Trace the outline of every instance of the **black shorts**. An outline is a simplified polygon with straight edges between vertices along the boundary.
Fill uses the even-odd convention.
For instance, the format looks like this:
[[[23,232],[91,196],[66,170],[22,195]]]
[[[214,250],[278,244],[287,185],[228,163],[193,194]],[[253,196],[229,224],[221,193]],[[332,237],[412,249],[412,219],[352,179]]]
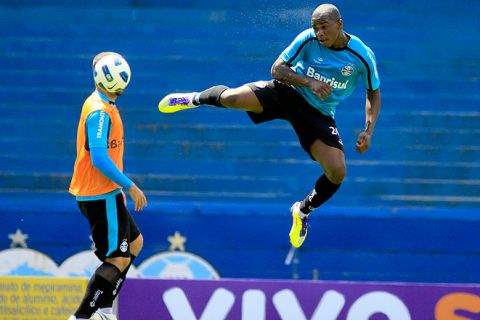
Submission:
[[[317,138],[329,146],[337,148],[344,151],[343,143],[336,127],[336,123],[334,119],[321,113],[311,105],[292,87],[276,80],[270,81],[260,81],[246,84],[253,90],[264,110],[260,113],[247,112],[252,121],[257,124],[275,119],[283,119],[289,121],[296,133],[300,143],[303,149],[312,156],[310,152],[310,147]]]
[[[130,243],[136,239],[141,234],[131,214],[125,206],[123,200],[123,196],[119,192],[116,196],[101,200],[81,201],[77,201],[82,214],[88,219],[90,226],[90,231],[96,248],[95,253],[102,262],[108,257],[130,257]]]

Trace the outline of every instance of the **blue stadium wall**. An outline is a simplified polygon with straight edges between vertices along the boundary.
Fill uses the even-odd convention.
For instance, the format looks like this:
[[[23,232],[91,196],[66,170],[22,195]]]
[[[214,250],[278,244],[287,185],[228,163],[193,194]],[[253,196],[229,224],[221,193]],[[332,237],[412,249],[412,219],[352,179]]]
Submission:
[[[362,38],[376,53],[382,84],[382,109],[369,152],[359,156],[353,148],[357,136],[364,126],[364,92],[360,85],[354,96],[338,108],[337,123],[345,144],[348,174],[339,192],[312,216],[309,237],[290,266],[282,264],[289,249],[290,205],[308,193],[322,170],[302,151],[291,128],[280,120],[255,127],[244,113],[207,107],[171,115],[160,114],[156,108],[159,99],[168,93],[200,90],[218,84],[233,86],[268,78],[271,64],[299,32],[309,27],[310,15],[318,2],[262,1],[175,1],[101,1],[82,1],[82,7],[76,1],[5,1],[0,2],[0,184],[0,250],[11,245],[8,235],[19,229],[29,235],[28,246],[47,254],[59,263],[78,252],[90,248],[87,223],[77,209],[74,198],[67,193],[75,156],[75,133],[81,105],[93,88],[90,69],[92,56],[101,51],[118,51],[127,57],[133,72],[131,85],[118,103],[125,124],[125,171],[146,193],[150,204],[144,212],[134,214],[146,240],[144,250],[136,263],[169,248],[167,237],[178,231],[187,238],[186,249],[208,260],[223,277],[456,282],[478,282],[480,265],[480,110],[479,79],[474,70],[479,68],[478,45],[471,41],[479,27],[480,2],[446,0],[434,5],[413,1],[336,1],[345,21],[345,30]],[[451,15],[460,8],[463,15]]]

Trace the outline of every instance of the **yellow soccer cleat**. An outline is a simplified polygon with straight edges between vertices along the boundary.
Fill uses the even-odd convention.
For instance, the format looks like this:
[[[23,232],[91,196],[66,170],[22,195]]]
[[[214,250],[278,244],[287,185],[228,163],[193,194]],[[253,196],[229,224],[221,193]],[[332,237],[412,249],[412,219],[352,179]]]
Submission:
[[[183,110],[199,107],[193,103],[193,98],[196,93],[176,93],[170,94],[166,96],[159,102],[158,107],[159,111],[163,113],[172,113]]]
[[[300,202],[297,202],[292,205],[291,209],[292,215],[292,226],[289,234],[290,242],[295,248],[299,248],[303,243],[307,235],[308,227],[308,216],[306,216],[302,219],[300,216]]]

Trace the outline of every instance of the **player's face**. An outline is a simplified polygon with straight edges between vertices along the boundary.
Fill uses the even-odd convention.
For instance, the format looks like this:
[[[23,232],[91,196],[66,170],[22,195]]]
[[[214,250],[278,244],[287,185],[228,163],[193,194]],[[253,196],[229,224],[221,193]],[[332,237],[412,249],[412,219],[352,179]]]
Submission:
[[[341,30],[341,20],[334,21],[322,19],[312,19],[312,26],[314,30],[316,36],[318,40],[323,46],[328,48],[332,47],[337,40]]]

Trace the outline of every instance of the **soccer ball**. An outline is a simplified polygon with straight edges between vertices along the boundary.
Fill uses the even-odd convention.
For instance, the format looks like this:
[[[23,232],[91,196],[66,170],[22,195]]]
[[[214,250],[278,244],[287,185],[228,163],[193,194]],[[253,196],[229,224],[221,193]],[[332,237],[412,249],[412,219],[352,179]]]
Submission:
[[[131,71],[129,66],[126,60],[122,56],[112,54],[101,58],[95,65],[93,72],[94,80],[96,85],[106,91],[110,93],[122,93],[130,81],[131,75]]]

